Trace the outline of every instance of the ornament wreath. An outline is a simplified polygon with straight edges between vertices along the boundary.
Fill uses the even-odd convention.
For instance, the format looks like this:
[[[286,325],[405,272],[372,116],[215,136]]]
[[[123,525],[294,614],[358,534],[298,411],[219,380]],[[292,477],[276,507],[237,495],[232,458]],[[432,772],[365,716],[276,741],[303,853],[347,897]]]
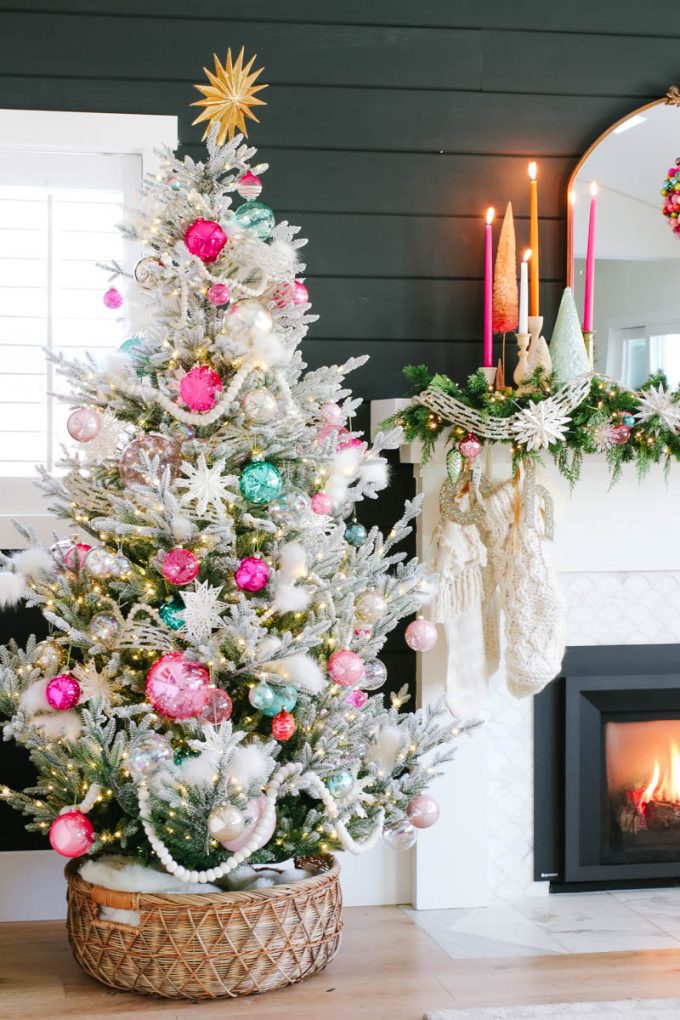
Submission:
[[[410,405],[387,420],[382,426],[401,426],[407,441],[422,440],[424,461],[428,460],[440,435],[448,433],[448,443],[470,462],[482,451],[484,441],[512,444],[513,469],[545,452],[551,454],[560,472],[572,485],[578,480],[584,454],[605,453],[613,485],[625,463],[635,463],[641,476],[655,463],[662,463],[667,471],[673,460],[680,460],[680,389],[672,390],[663,372],[652,374],[638,390],[632,390],[603,375],[586,375],[563,387],[539,368],[517,391],[509,387],[498,390],[490,387],[482,371],[472,374],[463,387],[441,373],[431,374],[426,364],[407,366],[403,371],[416,390]]]

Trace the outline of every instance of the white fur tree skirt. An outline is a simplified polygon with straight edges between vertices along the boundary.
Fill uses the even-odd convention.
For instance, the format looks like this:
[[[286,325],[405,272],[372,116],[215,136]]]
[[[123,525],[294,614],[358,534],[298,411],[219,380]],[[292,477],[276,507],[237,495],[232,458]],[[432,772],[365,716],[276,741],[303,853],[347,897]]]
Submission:
[[[535,1005],[503,1006],[467,1009],[439,1010],[425,1014],[424,1020],[616,1020],[621,1017],[625,1020],[678,1020],[680,1016],[680,999],[666,999],[644,1000],[636,1000]]]

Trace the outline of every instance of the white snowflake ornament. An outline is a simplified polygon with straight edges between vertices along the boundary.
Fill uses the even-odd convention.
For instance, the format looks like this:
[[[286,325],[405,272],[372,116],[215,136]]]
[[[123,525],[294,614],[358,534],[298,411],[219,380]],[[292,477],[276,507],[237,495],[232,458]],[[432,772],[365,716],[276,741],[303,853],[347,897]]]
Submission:
[[[185,633],[192,642],[199,643],[209,638],[212,632],[222,626],[221,614],[227,606],[220,599],[221,587],[211,587],[207,582],[197,583],[194,591],[182,591],[181,596],[186,607],[183,616]]]
[[[675,399],[673,393],[660,385],[639,392],[640,407],[634,416],[641,422],[647,421],[657,416],[661,423],[669,430],[675,432],[680,428],[680,405]]]
[[[98,434],[86,444],[82,444],[79,449],[87,463],[96,464],[106,460],[118,458],[124,442],[128,438],[129,426],[118,420],[110,410],[106,409],[101,414],[100,428]]]
[[[229,502],[234,502],[237,498],[235,491],[231,487],[238,486],[238,479],[233,475],[223,473],[226,463],[225,459],[216,460],[212,466],[208,467],[204,454],[200,453],[196,466],[186,463],[182,464],[182,471],[186,478],[177,480],[177,485],[186,489],[181,498],[181,504],[195,504],[196,512],[200,515],[205,515],[210,505],[220,516],[226,516],[225,505]]]
[[[540,402],[530,401],[528,407],[521,410],[514,416],[510,424],[510,428],[515,442],[525,446],[528,451],[539,450],[546,450],[555,443],[563,441],[566,437],[566,433],[571,420],[568,414],[550,400],[550,398]]]

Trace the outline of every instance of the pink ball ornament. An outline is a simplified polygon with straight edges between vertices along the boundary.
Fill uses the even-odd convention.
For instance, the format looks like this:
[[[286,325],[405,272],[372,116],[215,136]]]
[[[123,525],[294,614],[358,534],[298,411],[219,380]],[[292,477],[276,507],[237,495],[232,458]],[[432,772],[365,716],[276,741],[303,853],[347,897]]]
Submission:
[[[59,674],[50,680],[45,689],[46,698],[50,707],[58,711],[68,711],[78,704],[81,694],[81,688],[77,680],[69,674]]]
[[[228,721],[231,716],[233,708],[233,703],[229,694],[225,691],[219,688],[210,687],[204,693],[204,699],[203,704],[197,718],[202,722],[207,724],[216,725]]]
[[[77,809],[60,815],[52,822],[49,832],[49,840],[53,850],[63,856],[71,858],[81,856],[89,850],[94,840],[94,827],[87,817]]]
[[[294,287],[289,283],[282,283],[275,288],[272,293],[272,299],[277,306],[281,309],[294,302]]]
[[[214,221],[198,218],[187,229],[184,236],[184,241],[189,252],[197,257],[206,264],[214,262],[227,242],[227,237],[221,226]]]
[[[103,302],[107,308],[114,310],[119,308],[123,302],[123,298],[120,292],[116,288],[112,287],[107,290],[103,296]]]
[[[360,656],[348,649],[341,649],[332,654],[328,661],[328,672],[334,682],[341,686],[352,686],[359,683],[364,673],[364,665]]]
[[[423,619],[416,619],[407,626],[405,633],[405,639],[408,646],[413,650],[419,652],[427,651],[431,649],[435,646],[438,637],[436,627],[430,621]]]
[[[411,798],[407,805],[406,812],[409,822],[415,827],[421,829],[428,828],[436,823],[439,817],[440,810],[437,801],[427,794],[420,794]]]
[[[237,852],[245,847],[250,841],[256,828],[261,821],[267,808],[267,798],[263,796],[259,798],[250,800],[246,806],[244,812],[246,819],[246,824],[242,833],[234,839],[222,845],[233,852]],[[276,827],[276,813],[272,811],[258,838],[256,846],[252,849],[260,849],[271,839]]]
[[[235,581],[239,589],[249,592],[256,592],[262,589],[267,585],[270,574],[270,569],[266,562],[260,558],[255,556],[251,556],[243,559],[240,563],[234,574]]]
[[[348,435],[346,436],[342,435],[337,444],[337,449],[342,450],[350,448],[365,448],[365,443],[357,436]]]
[[[296,726],[294,716],[289,712],[284,709],[275,716],[272,721],[272,736],[277,740],[281,742],[285,742],[291,738],[295,732]]]
[[[70,436],[75,440],[82,443],[87,443],[92,441],[99,433],[101,428],[101,415],[96,411],[89,408],[78,408],[71,413],[67,420],[67,430]]]
[[[219,375],[208,366],[197,366],[186,373],[181,380],[179,386],[180,396],[191,410],[201,412],[207,411],[214,407],[217,400],[217,394],[223,391],[223,386]]]
[[[609,436],[615,445],[623,445],[629,441],[631,430],[626,424],[617,424],[619,425],[614,425],[609,428]]]
[[[248,171],[240,177],[237,183],[236,189],[239,195],[246,200],[250,200],[257,199],[262,191],[262,184],[261,179],[250,171]]]
[[[164,655],[153,664],[147,673],[146,693],[147,700],[158,713],[173,719],[186,719],[200,714],[206,705],[206,694],[205,689],[210,683],[210,674],[207,666],[190,660],[181,652],[172,652]]]
[[[176,547],[163,556],[161,568],[162,574],[169,583],[178,586],[186,585],[195,579],[199,573],[200,565],[198,560],[192,552],[182,547]]]
[[[459,451],[471,464],[481,452],[482,444],[474,434],[469,432],[459,444]]]
[[[89,544],[83,543],[77,543],[69,548],[64,555],[64,563],[68,570],[74,573],[79,573],[83,567],[88,553],[92,548]]]
[[[315,441],[320,444],[336,433],[342,442],[341,437],[348,436],[349,432],[347,428],[329,423],[323,426],[322,426],[317,435]]]
[[[321,406],[320,413],[323,420],[329,424],[336,426],[341,426],[344,419],[343,411],[340,406],[334,403],[327,403]]]
[[[314,513],[320,515],[329,515],[332,511],[332,502],[329,496],[324,492],[318,492],[312,497],[311,504],[311,508]]]
[[[366,704],[368,697],[366,693],[359,689],[351,691],[346,700],[349,705],[357,709],[361,709]]]
[[[207,295],[209,301],[216,306],[221,306],[227,304],[230,299],[230,288],[224,284],[217,283],[212,285],[209,289]]]
[[[301,281],[295,280],[293,287],[293,302],[295,306],[307,304],[309,303],[309,295],[307,287]]]

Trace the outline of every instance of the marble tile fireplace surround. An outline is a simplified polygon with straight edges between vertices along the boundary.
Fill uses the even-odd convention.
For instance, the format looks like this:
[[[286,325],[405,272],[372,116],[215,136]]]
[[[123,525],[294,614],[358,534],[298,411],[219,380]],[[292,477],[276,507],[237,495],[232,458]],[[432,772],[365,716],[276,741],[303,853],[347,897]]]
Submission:
[[[678,645],[678,674],[680,670],[680,544],[677,525],[680,507],[680,472],[673,468],[667,481],[657,466],[640,482],[630,467],[611,491],[605,458],[589,457],[584,464],[581,479],[572,492],[550,464],[546,472],[555,496],[557,518],[553,557],[568,607],[568,646]],[[420,834],[413,877],[413,903],[418,908],[480,907],[497,901],[548,893],[548,882],[534,882],[533,823],[534,708],[531,699],[517,701],[506,691],[502,670],[493,678],[485,713],[485,723],[462,741],[455,762],[434,790],[444,806],[439,826]],[[419,556],[431,559],[431,540],[438,516],[438,493],[445,476],[443,444],[426,466],[422,464],[418,444],[401,447],[401,462],[412,464],[418,490],[425,498],[417,536]],[[446,660],[445,640],[440,640],[433,651],[421,657],[419,681],[420,701],[430,701],[443,692]],[[378,401],[371,406],[373,426],[397,409],[404,401]],[[492,472],[502,479],[509,471],[505,449],[492,453]]]

